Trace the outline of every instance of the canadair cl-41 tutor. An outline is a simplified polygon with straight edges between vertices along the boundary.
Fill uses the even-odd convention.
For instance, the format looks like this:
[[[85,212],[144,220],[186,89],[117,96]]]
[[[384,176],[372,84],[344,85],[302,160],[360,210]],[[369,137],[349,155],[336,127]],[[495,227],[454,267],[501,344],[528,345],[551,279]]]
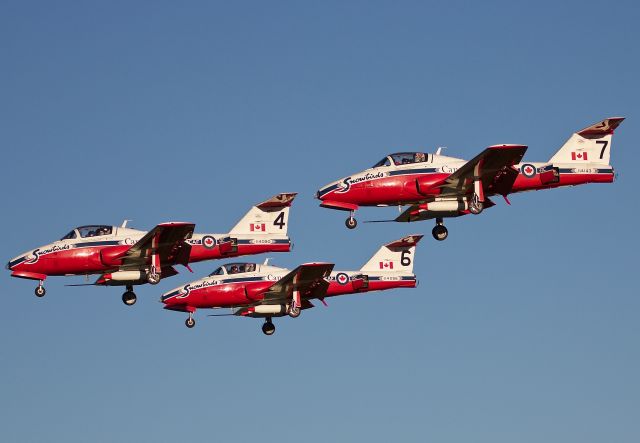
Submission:
[[[443,222],[444,218],[481,213],[483,209],[495,205],[489,197],[501,194],[509,204],[507,196],[512,193],[592,183],[611,183],[614,179],[614,172],[610,162],[611,143],[613,132],[624,119],[612,117],[599,122],[573,134],[548,162],[521,162],[528,146],[520,145],[499,145],[491,146],[469,161],[442,155],[439,153],[405,152],[388,155],[369,169],[338,180],[320,189],[315,196],[322,202],[319,206],[351,212],[345,223],[348,228],[353,229],[358,225],[353,213],[361,206],[410,206],[394,220],[400,222],[411,222],[435,218],[436,224],[431,233],[437,241],[446,239],[448,232]]]
[[[292,243],[287,235],[289,210],[296,193],[282,193],[255,206],[226,234],[194,234],[195,225],[191,223],[175,222],[161,223],[148,232],[127,228],[126,222],[119,226],[99,225],[83,226],[73,229],[61,239],[50,244],[38,247],[12,259],[7,265],[12,277],[39,280],[35,293],[39,298],[45,295],[44,280],[49,276],[59,276],[101,274],[94,285],[127,286],[122,298],[125,304],[132,305],[137,301],[132,286],[146,283],[157,284],[161,279],[178,274],[174,266],[180,264],[188,268],[189,263],[207,260],[272,252],[289,252]]]
[[[265,335],[272,335],[276,330],[271,318],[286,316],[297,318],[303,309],[313,308],[312,300],[317,299],[326,305],[325,298],[340,295],[400,288],[414,288],[417,283],[413,270],[415,248],[422,235],[412,235],[384,245],[359,271],[333,271],[334,263],[312,263],[302,264],[293,270],[257,263],[231,263],[219,267],[207,277],[174,289],[164,294],[161,299],[165,309],[189,313],[185,323],[190,329],[196,324],[193,315],[197,309],[210,308],[233,308],[231,315],[266,319],[261,329]]]

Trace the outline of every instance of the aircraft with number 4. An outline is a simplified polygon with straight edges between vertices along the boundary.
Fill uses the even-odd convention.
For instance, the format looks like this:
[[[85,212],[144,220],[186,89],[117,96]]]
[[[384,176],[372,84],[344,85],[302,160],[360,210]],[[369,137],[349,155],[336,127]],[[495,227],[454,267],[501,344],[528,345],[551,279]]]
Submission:
[[[521,162],[528,146],[520,145],[500,145],[490,146],[470,161],[441,155],[440,148],[435,154],[418,152],[404,152],[388,155],[369,169],[340,179],[325,186],[318,191],[316,196],[321,202],[320,206],[350,212],[345,225],[352,230],[358,225],[353,213],[361,206],[410,206],[395,219],[386,221],[411,222],[432,219],[437,220],[432,232],[434,239],[441,241],[447,238],[448,231],[444,224],[444,218],[481,213],[483,209],[496,205],[489,197],[500,195],[510,204],[507,196],[513,193],[592,183],[611,183],[614,179],[614,171],[610,163],[610,154],[612,135],[624,118],[612,117],[603,120],[573,134],[548,162]]]
[[[127,305],[134,305],[137,299],[132,286],[148,283],[156,284],[162,279],[178,273],[174,266],[179,264],[189,268],[189,263],[270,252],[289,252],[292,244],[287,234],[289,209],[297,193],[281,193],[251,208],[239,222],[227,234],[194,234],[195,225],[191,223],[173,222],[159,224],[148,232],[128,228],[126,220],[121,226],[98,225],[82,226],[74,229],[58,241],[33,249],[12,259],[6,266],[11,272],[11,276],[40,281],[34,293],[41,298],[46,292],[43,283],[48,276],[61,276],[101,274],[97,281],[90,285],[127,286],[121,300]]]
[[[196,324],[193,315],[197,309],[212,308],[233,308],[231,315],[266,319],[261,329],[265,335],[272,335],[276,330],[271,318],[286,316],[297,318],[302,310],[314,307],[311,300],[318,299],[326,305],[325,298],[342,295],[400,288],[412,288],[417,286],[416,276],[412,273],[415,249],[423,235],[411,235],[382,246],[359,271],[333,271],[334,263],[311,263],[303,264],[292,270],[268,265],[266,260],[264,264],[248,263],[232,263],[221,266],[208,276],[165,293],[160,299],[165,309],[189,313],[185,323],[190,329]]]

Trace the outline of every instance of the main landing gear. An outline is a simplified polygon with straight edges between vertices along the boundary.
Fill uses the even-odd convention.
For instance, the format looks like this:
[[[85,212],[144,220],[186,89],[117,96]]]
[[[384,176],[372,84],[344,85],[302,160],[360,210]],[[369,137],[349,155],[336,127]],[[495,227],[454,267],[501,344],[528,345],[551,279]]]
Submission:
[[[130,306],[134,305],[135,304],[137,300],[137,296],[136,295],[133,291],[133,286],[131,285],[127,285],[126,287],[126,291],[122,296],[122,300],[125,305]]]
[[[357,225],[357,221],[354,216],[354,211],[350,211],[350,216],[346,219],[345,224],[348,229],[355,229]]]
[[[436,224],[432,231],[433,238],[439,241],[444,241],[448,236],[448,231],[446,227],[444,225],[443,218],[436,218]]]
[[[38,285],[35,290],[35,295],[38,297],[43,297],[46,293],[46,291],[43,285],[43,281],[41,280],[40,280]]]
[[[193,317],[193,313],[191,312],[189,312],[189,317],[186,319],[185,324],[187,327],[188,328],[192,328],[194,327],[196,323],[194,318]]]
[[[265,322],[262,326],[262,331],[265,335],[269,336],[274,334],[276,329],[271,317],[266,317]]]
[[[147,280],[151,285],[155,285],[159,283],[161,279],[161,278],[160,274],[156,273],[155,270],[151,270],[147,275]]]
[[[469,204],[469,211],[473,214],[479,214],[483,211],[484,207],[483,203],[480,199],[479,195],[474,193]]]

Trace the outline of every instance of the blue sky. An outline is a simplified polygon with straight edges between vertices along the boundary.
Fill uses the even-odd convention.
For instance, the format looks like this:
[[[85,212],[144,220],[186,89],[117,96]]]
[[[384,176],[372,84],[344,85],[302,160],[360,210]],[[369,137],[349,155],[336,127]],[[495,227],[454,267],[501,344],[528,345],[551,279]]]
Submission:
[[[262,336],[259,320],[198,316],[196,329],[186,330],[182,314],[161,310],[160,293],[212,270],[219,262],[202,263],[156,286],[139,287],[136,307],[122,305],[120,288],[70,288],[63,285],[83,282],[83,278],[49,278],[45,299],[33,296],[34,283],[1,275],[0,441],[247,441],[251,440],[318,441],[637,442],[640,437],[640,322],[640,302],[635,277],[638,261],[637,148],[640,9],[636,2],[479,2],[194,2],[3,2],[0,7],[0,119],[3,255],[6,259],[59,237],[78,224],[131,222],[143,230],[167,220],[195,221],[200,232],[228,230],[250,205],[278,192],[300,192],[292,210],[290,232],[296,247],[291,254],[273,255],[273,264],[291,267],[305,261],[326,260],[343,269],[359,268],[381,244],[409,233],[427,233],[416,254],[419,288],[343,297],[294,319],[280,319],[275,337]],[[312,196],[321,185],[373,164],[389,151],[446,148],[449,155],[468,158],[495,142],[529,144],[526,160],[546,161],[572,132],[608,116],[627,116],[613,139],[612,162],[620,176],[615,183],[517,195],[482,214],[448,221],[450,237],[440,244],[429,237],[432,224],[362,224],[353,232],[343,228],[344,213],[320,209]],[[393,217],[396,208],[360,210],[359,220]]]

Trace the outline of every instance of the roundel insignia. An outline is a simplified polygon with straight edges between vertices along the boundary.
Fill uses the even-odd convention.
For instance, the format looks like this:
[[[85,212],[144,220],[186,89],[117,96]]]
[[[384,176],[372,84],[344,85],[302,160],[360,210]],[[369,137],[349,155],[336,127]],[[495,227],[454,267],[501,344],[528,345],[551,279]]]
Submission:
[[[338,273],[336,276],[336,281],[341,285],[346,285],[349,281],[349,277],[344,273]]]
[[[522,165],[521,170],[524,176],[528,178],[533,178],[536,174],[536,169],[533,165],[529,164],[526,164]]]
[[[215,238],[209,235],[207,235],[202,238],[202,244],[205,248],[210,249],[211,249],[216,246],[216,242]]]

